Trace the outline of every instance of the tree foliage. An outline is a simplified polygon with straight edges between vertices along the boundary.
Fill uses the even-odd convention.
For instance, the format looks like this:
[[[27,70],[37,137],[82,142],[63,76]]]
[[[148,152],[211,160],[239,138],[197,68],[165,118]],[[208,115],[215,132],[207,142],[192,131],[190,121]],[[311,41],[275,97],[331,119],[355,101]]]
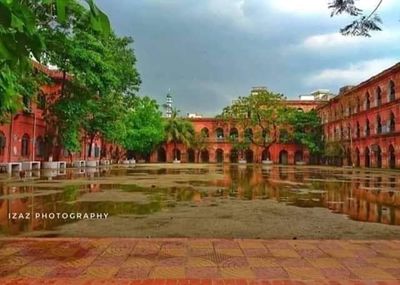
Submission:
[[[78,7],[87,11],[89,22],[89,26],[98,33],[107,35],[110,31],[110,24],[106,15],[95,5],[93,0],[86,0],[87,5],[86,9],[82,4],[82,1],[72,0],[29,0],[25,1],[19,0],[0,0],[0,114],[3,118],[8,113],[13,113],[21,107],[20,103],[22,96],[28,96],[35,93],[33,89],[27,90],[27,85],[37,90],[36,79],[31,77],[32,72],[31,55],[37,59],[41,58],[45,50],[48,50],[45,37],[40,29],[46,26],[51,25],[55,27],[64,25],[70,17],[72,11]]]
[[[282,94],[274,93],[268,90],[260,90],[245,97],[241,97],[230,106],[224,108],[221,117],[228,121],[238,124],[245,132],[243,140],[236,139],[231,142],[238,150],[245,150],[252,144],[260,146],[267,150],[273,143],[297,143],[306,147],[313,153],[319,153],[323,150],[322,143],[322,132],[320,120],[316,111],[306,112],[300,111],[294,108],[291,108],[286,105]],[[256,131],[253,135],[246,135],[246,130],[251,129]]]
[[[334,0],[328,4],[329,9],[331,9],[331,17],[338,15],[345,14],[355,18],[352,22],[341,29],[340,31],[343,35],[362,36],[369,37],[371,36],[370,32],[375,31],[380,31],[381,29],[380,25],[382,21],[377,12],[379,8],[383,2],[383,0],[375,0],[377,1],[375,9],[371,12],[367,14],[364,13],[364,11],[356,6],[355,0]]]
[[[246,97],[240,97],[231,105],[224,108],[221,117],[228,121],[236,122],[243,130],[250,128],[257,130],[249,139],[251,143],[261,146],[267,149],[278,140],[278,129],[283,126],[285,122],[285,107],[283,103],[283,95],[266,90],[259,90],[261,91],[254,92]]]
[[[126,133],[122,144],[126,149],[131,151],[144,157],[148,156],[155,148],[158,145],[164,140],[164,127],[162,118],[162,114],[155,100],[151,99],[148,97],[135,97],[129,104],[126,109],[125,121]]]
[[[307,147],[311,154],[319,154],[323,151],[322,130],[322,126],[320,118],[316,111],[305,112],[294,109],[291,109],[288,113],[287,117],[288,123],[291,127],[292,131],[291,136],[294,142]]]
[[[196,151],[196,161],[199,162],[200,160],[200,155],[203,150],[207,149],[208,136],[207,135],[204,131],[200,131],[202,132],[192,134],[189,144],[191,148],[195,151]]]
[[[190,146],[190,144],[193,139],[194,134],[194,130],[193,126],[191,122],[178,116],[179,112],[178,110],[174,109],[170,118],[167,118],[164,128],[165,132],[165,139],[167,143],[173,142],[175,151],[174,154],[174,159],[177,160],[177,144],[180,143]]]

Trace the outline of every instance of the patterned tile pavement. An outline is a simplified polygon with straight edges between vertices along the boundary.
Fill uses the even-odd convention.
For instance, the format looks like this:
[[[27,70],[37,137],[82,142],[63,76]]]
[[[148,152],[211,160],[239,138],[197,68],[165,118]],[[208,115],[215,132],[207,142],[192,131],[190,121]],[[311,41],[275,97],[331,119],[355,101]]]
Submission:
[[[400,240],[392,241],[348,241],[326,240],[322,241],[242,240],[200,239],[75,239],[71,238],[39,239],[0,239],[0,284],[124,284],[147,285],[267,285],[318,284],[340,285],[344,284],[361,285],[365,284],[388,285],[400,284]]]

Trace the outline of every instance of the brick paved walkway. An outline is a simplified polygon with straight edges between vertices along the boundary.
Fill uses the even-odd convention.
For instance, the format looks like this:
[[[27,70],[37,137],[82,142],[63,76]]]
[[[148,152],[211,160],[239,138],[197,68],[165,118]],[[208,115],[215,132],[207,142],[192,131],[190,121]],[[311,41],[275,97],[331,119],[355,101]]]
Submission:
[[[400,241],[295,241],[249,240],[193,239],[61,239],[0,239],[0,284],[84,284],[187,285],[192,284],[203,285],[291,284],[400,284]]]

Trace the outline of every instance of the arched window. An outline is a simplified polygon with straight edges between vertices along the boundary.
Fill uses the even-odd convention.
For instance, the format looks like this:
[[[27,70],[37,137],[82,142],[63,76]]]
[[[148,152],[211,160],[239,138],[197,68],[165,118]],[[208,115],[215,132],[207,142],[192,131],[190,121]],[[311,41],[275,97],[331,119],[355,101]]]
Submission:
[[[239,133],[237,129],[236,128],[232,128],[230,131],[230,139],[234,140],[238,139],[239,135]]]
[[[382,132],[382,126],[381,119],[379,115],[377,115],[376,124],[376,132],[377,134],[381,134]]]
[[[357,122],[356,127],[356,138],[360,138],[361,134],[360,130],[360,126],[359,122]]]
[[[4,155],[4,151],[6,146],[6,138],[3,132],[0,132],[0,155]]]
[[[202,127],[201,134],[201,135],[207,138],[209,137],[209,132],[208,128],[204,127],[203,129]]]
[[[41,157],[45,156],[44,155],[45,149],[45,143],[43,137],[41,137],[41,136],[37,138],[36,143],[36,156]]]
[[[366,93],[365,106],[365,110],[369,110],[370,108],[370,96],[369,92]]]
[[[378,86],[376,90],[376,106],[379,106],[377,107],[381,106],[382,102],[382,94],[381,94],[382,92],[380,87]]]
[[[394,97],[396,97],[395,92],[395,85],[393,81],[391,80],[389,83],[389,102],[393,101],[397,98]]]
[[[361,98],[357,97],[357,101],[356,110],[357,113],[361,111],[361,106],[360,99]]]
[[[365,132],[365,136],[370,136],[370,124],[368,118],[366,121]]]
[[[280,129],[279,132],[279,141],[283,143],[285,143],[289,142],[289,134],[287,130],[285,129]]]
[[[25,157],[29,156],[29,136],[28,134],[24,134],[21,141],[21,156]]]
[[[251,140],[252,140],[253,136],[253,130],[250,128],[248,128],[246,129],[244,134],[246,139]]]
[[[39,93],[37,97],[37,107],[42,110],[44,110],[46,106],[46,98],[44,94],[43,93]]]
[[[217,128],[215,134],[216,132],[216,138],[219,139],[224,139],[224,132],[222,128]]]
[[[395,116],[393,112],[392,111],[390,115],[389,126],[389,132],[395,132],[396,126]]]
[[[31,111],[31,98],[28,96],[24,95],[22,99],[23,102],[24,112],[30,113]]]

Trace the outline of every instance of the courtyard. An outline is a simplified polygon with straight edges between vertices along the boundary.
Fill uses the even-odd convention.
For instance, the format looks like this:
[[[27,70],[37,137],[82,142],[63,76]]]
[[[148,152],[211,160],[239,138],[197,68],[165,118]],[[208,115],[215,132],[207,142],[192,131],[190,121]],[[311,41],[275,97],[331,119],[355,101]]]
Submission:
[[[134,166],[70,169],[62,173],[32,172],[32,176],[22,179],[18,177],[3,177],[1,182],[0,211],[0,231],[2,237],[70,237],[203,238],[297,239],[356,239],[360,240],[383,239],[397,239],[400,235],[400,178],[397,171],[368,170],[309,166],[272,166],[228,164],[139,164]],[[76,219],[76,213],[103,215],[89,219]],[[63,218],[48,217],[49,212],[70,214]]]
[[[248,284],[252,281],[262,284],[356,284],[396,284],[400,278],[400,243],[396,240],[400,235],[400,204],[399,177],[397,171],[306,166],[264,166],[256,164],[136,164],[138,165],[72,169],[52,172],[40,171],[33,172],[25,178],[1,176],[0,215],[0,284],[130,284],[212,284]],[[108,215],[91,219],[76,219],[76,213],[91,213]],[[49,218],[49,213],[68,213],[68,218]]]

